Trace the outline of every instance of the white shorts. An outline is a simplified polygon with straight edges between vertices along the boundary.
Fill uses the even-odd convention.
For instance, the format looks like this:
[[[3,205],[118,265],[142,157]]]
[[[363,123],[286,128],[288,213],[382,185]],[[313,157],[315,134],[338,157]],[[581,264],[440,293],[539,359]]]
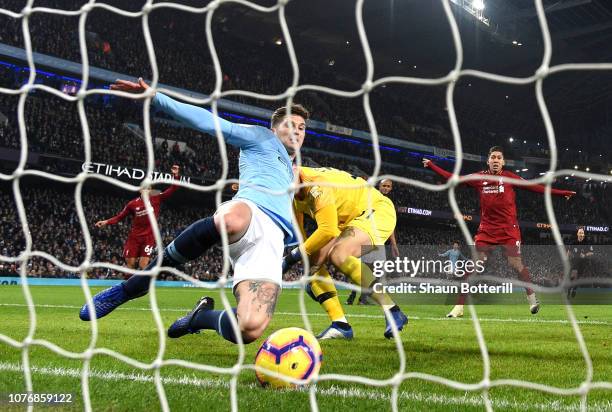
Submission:
[[[386,251],[384,245],[378,245],[372,250],[366,254],[361,256],[361,260],[363,263],[372,264],[376,261],[386,261]]]
[[[284,233],[278,225],[254,203],[245,199],[236,199],[224,203],[224,205],[234,202],[243,202],[250,207],[252,214],[250,225],[243,237],[239,240],[229,245],[229,257],[234,270],[233,283],[234,288],[243,280],[260,280],[269,281],[282,286],[282,263],[284,248]]]

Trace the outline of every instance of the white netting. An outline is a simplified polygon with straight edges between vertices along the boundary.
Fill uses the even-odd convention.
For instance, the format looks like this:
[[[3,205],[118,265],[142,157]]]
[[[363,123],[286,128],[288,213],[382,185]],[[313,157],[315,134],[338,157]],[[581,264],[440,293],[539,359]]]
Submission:
[[[366,78],[361,88],[351,92],[313,85],[300,85],[298,64],[285,17],[285,10],[288,0],[280,0],[274,7],[265,7],[243,0],[218,0],[201,9],[173,3],[146,3],[139,12],[131,12],[92,0],[78,10],[64,10],[32,6],[34,0],[30,0],[20,13],[0,8],[0,13],[21,20],[29,73],[29,80],[18,90],[0,88],[0,93],[19,95],[18,112],[21,152],[18,166],[11,175],[0,174],[0,179],[12,182],[16,204],[25,239],[25,248],[18,257],[0,256],[0,261],[20,263],[20,275],[29,313],[29,332],[21,342],[0,333],[0,340],[22,351],[22,363],[27,391],[33,391],[29,351],[31,345],[43,346],[63,357],[83,360],[81,376],[84,407],[91,411],[89,383],[91,358],[98,353],[108,355],[139,369],[154,371],[154,380],[162,410],[170,410],[159,368],[171,365],[232,376],[230,387],[232,410],[237,410],[237,387],[239,371],[255,366],[245,364],[245,350],[240,342],[238,360],[232,368],[225,368],[173,359],[164,359],[166,338],[157,303],[154,282],[151,287],[149,298],[159,336],[159,351],[153,363],[143,363],[107,348],[97,347],[98,329],[95,318],[91,323],[91,340],[85,352],[70,352],[46,340],[34,339],[37,317],[27,280],[27,262],[33,256],[43,257],[67,272],[81,272],[81,284],[91,312],[91,293],[85,277],[87,270],[96,267],[105,267],[133,274],[126,268],[111,264],[91,261],[93,249],[81,198],[83,185],[87,179],[99,179],[133,192],[140,188],[105,176],[83,172],[71,179],[40,171],[25,169],[28,150],[24,112],[25,101],[29,92],[38,89],[77,104],[83,134],[86,163],[91,161],[90,135],[84,105],[85,97],[94,94],[111,94],[132,99],[144,99],[143,115],[147,154],[147,172],[153,171],[154,161],[149,111],[152,94],[158,90],[193,104],[209,104],[216,115],[219,98],[239,95],[268,100],[286,99],[288,108],[298,91],[311,90],[347,98],[362,96],[364,110],[373,140],[375,167],[370,183],[386,178],[432,191],[448,190],[450,204],[466,240],[471,244],[471,238],[456,201],[455,190],[458,184],[471,178],[459,178],[463,155],[460,135],[453,102],[455,83],[465,75],[513,85],[534,84],[539,108],[545,125],[551,155],[549,171],[540,178],[528,181],[507,180],[512,184],[523,185],[542,183],[546,185],[545,205],[555,240],[563,260],[566,282],[570,266],[563,252],[563,243],[552,205],[550,187],[556,177],[569,175],[601,181],[608,180],[607,176],[570,170],[557,170],[557,148],[554,130],[542,92],[542,82],[549,74],[574,70],[612,70],[612,63],[584,64],[563,64],[550,67],[552,45],[542,0],[536,0],[535,4],[544,45],[542,63],[533,75],[525,78],[510,77],[472,70],[462,70],[463,54],[461,38],[449,1],[441,0],[451,30],[456,54],[455,66],[446,76],[439,78],[387,77],[374,80],[374,66],[362,15],[364,0],[356,0],[355,15],[360,40],[366,60]],[[370,106],[369,95],[372,90],[387,83],[400,83],[429,86],[446,85],[446,102],[457,159],[452,178],[444,185],[435,185],[399,176],[379,176],[381,160],[376,126]],[[277,13],[293,69],[292,85],[281,95],[264,95],[242,90],[221,91],[222,73],[211,31],[212,15],[222,3],[237,3],[263,13]],[[152,70],[152,88],[141,96],[101,89],[87,89],[89,81],[89,67],[85,33],[85,26],[88,15],[96,7],[124,16],[141,18],[146,46]],[[158,69],[148,23],[148,15],[155,9],[175,9],[193,13],[206,14],[206,30],[208,46],[212,56],[216,79],[214,92],[206,99],[198,99],[158,87]],[[67,265],[48,253],[33,250],[24,203],[21,194],[20,179],[28,174],[66,183],[76,183],[75,202],[80,226],[85,238],[86,249],[85,258],[78,267]],[[470,312],[483,360],[483,376],[479,383],[469,384],[423,373],[407,373],[405,352],[399,335],[394,332],[400,367],[391,379],[381,380],[349,375],[321,374],[317,381],[340,381],[392,388],[390,402],[393,410],[398,411],[399,386],[408,378],[433,382],[459,390],[480,392],[487,410],[494,409],[488,395],[489,388],[503,386],[521,387],[553,394],[581,396],[581,410],[586,410],[588,393],[593,389],[612,389],[612,382],[593,382],[593,368],[590,357],[571,305],[566,301],[566,310],[586,366],[586,375],[582,384],[573,388],[560,388],[527,381],[506,379],[491,380],[489,355],[475,308],[470,305]],[[76,96],[70,96],[48,86],[34,83],[36,75],[29,26],[30,16],[36,12],[79,17],[79,40],[82,63],[82,84]],[[203,288],[220,288],[223,305],[228,310],[232,307],[224,289],[228,273],[227,234],[223,233],[224,266],[222,278],[214,285],[200,282],[174,269],[166,270]],[[217,121],[217,137],[222,158],[223,175],[214,185],[205,187],[192,184],[180,184],[197,191],[217,191],[217,205],[221,200],[221,191],[227,183],[228,165],[225,148]],[[300,309],[306,329],[310,328],[303,291],[300,295]],[[317,386],[313,385],[310,390],[311,409],[317,410]],[[162,244],[157,222],[151,217],[157,244]],[[161,259],[151,272],[138,272],[143,275],[156,276],[160,271]],[[299,282],[287,283],[304,285],[309,278],[304,277]],[[150,185],[151,181],[147,176],[140,186]],[[234,317],[233,328],[238,327]],[[563,290],[565,283],[556,289]],[[150,205],[148,197],[144,201]],[[545,290],[536,286],[535,290]]]

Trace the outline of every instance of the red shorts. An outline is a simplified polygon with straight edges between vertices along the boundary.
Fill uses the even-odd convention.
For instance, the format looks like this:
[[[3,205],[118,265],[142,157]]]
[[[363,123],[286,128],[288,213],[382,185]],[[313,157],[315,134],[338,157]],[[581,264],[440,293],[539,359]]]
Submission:
[[[521,255],[521,235],[519,227],[501,227],[503,228],[488,229],[479,229],[474,239],[476,248],[480,252],[488,253],[496,247],[499,246],[503,246],[507,257],[516,257]]]
[[[147,235],[143,236],[129,236],[124,245],[123,258],[129,258],[150,257],[156,246],[155,239],[153,235]]]

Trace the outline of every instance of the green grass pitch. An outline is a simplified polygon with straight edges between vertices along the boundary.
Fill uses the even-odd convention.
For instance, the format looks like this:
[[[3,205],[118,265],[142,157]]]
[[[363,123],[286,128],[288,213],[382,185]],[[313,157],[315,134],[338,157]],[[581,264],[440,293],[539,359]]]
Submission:
[[[490,356],[492,379],[516,379],[563,388],[575,388],[583,383],[587,375],[587,367],[564,306],[544,304],[538,316],[532,316],[525,305],[482,305],[476,307]],[[483,378],[483,362],[474,327],[467,311],[465,319],[443,319],[449,306],[404,305],[403,310],[411,317],[409,325],[401,334],[406,360],[406,372],[426,373],[465,383],[476,384]],[[383,339],[384,319],[376,306],[345,306],[356,335],[353,341],[323,341],[324,362],[320,373],[355,375],[375,379],[391,379],[399,371],[399,360],[395,342]],[[137,369],[113,357],[101,354],[94,357],[91,363],[90,390],[93,410],[132,411],[152,411],[161,409],[153,381],[153,372]],[[78,310],[85,299],[79,287],[31,287],[37,311],[35,339],[45,339],[66,350],[77,352],[85,350],[92,338],[90,324],[78,320]],[[151,362],[159,351],[159,339],[147,296],[129,303],[100,321],[96,347],[105,347],[145,363]],[[169,365],[160,369],[171,410],[230,410],[230,377]],[[63,357],[44,347],[32,345],[29,350],[34,392],[76,393],[76,402],[63,408],[53,407],[45,410],[83,410],[80,376],[82,361]],[[454,389],[418,378],[410,378],[401,383],[398,404],[400,410],[419,411],[484,411],[481,393]],[[606,305],[573,307],[593,365],[593,382],[612,382],[612,307]],[[319,382],[317,399],[320,410],[380,411],[391,410],[391,388],[336,381]],[[178,359],[222,367],[231,367],[237,361],[238,349],[211,331],[166,342],[164,359]],[[264,390],[258,387],[252,370],[245,370],[238,376],[238,409],[252,411],[309,410],[309,392]],[[506,411],[545,410],[580,410],[580,396],[553,395],[531,389],[503,386],[491,388],[489,395],[494,409]],[[27,335],[29,324],[28,310],[20,286],[2,286],[0,290],[0,333],[20,341]],[[198,289],[168,289],[157,289],[158,302],[165,328],[187,311],[205,291]],[[0,340],[0,394],[25,391],[24,376],[20,369],[22,352]],[[299,311],[297,290],[285,290],[282,294],[272,323],[267,332],[290,326],[303,326]],[[612,389],[593,389],[588,396],[588,409],[593,411],[612,410]],[[327,317],[316,303],[307,300],[309,316],[315,333],[327,326]],[[246,348],[245,364],[251,363],[263,337]],[[24,410],[24,406],[13,406],[3,403],[0,410]],[[348,292],[341,292],[343,302]]]

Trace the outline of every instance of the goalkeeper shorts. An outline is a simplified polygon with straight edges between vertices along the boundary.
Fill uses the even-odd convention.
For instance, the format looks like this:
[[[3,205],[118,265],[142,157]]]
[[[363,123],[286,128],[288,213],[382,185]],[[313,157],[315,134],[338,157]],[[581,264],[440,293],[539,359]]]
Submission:
[[[349,227],[354,227],[366,233],[370,238],[372,246],[384,245],[395,229],[397,219],[394,205],[390,199],[381,196],[372,206],[372,208],[364,211],[357,217],[348,222],[339,229],[343,230]]]

